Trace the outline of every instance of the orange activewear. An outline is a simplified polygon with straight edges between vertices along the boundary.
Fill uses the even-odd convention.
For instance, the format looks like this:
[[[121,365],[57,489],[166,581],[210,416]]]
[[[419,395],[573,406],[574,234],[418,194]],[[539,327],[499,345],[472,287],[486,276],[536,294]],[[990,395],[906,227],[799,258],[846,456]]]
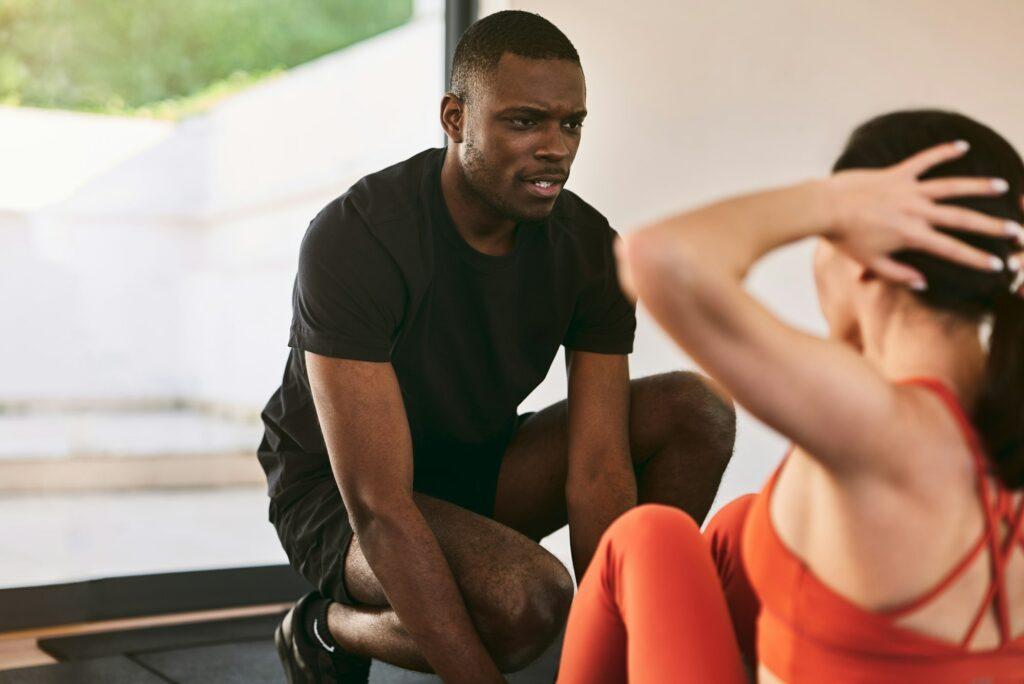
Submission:
[[[981,537],[938,585],[896,610],[880,613],[864,610],[827,587],[781,540],[770,521],[769,504],[779,469],[759,495],[746,495],[724,507],[708,525],[702,537],[692,520],[676,509],[655,505],[640,506],[619,518],[604,535],[580,587],[569,618],[559,676],[559,684],[747,683],[739,652],[751,664],[759,661],[786,683],[1006,684],[1024,682],[1024,635],[1012,636],[1005,571],[1012,550],[1024,547],[1024,497],[1014,506],[1012,493],[991,482],[978,438],[954,395],[939,382],[925,378],[909,381],[935,391],[954,414],[971,448],[987,524]],[[986,550],[991,560],[992,582],[960,645],[947,643],[896,625],[897,620],[936,599]],[[995,649],[971,652],[966,648],[988,610],[995,609],[1001,641]]]
[[[933,390],[952,411],[970,446],[977,475],[978,491],[987,519],[982,537],[938,584],[919,597],[895,609],[880,614],[860,608],[825,585],[782,543],[769,518],[769,505],[778,469],[749,511],[742,542],[743,561],[762,607],[757,626],[757,649],[761,662],[783,681],[794,684],[826,682],[983,683],[1024,682],[1024,635],[1011,639],[1007,590],[1004,573],[1010,553],[1018,544],[1024,549],[1024,500],[1011,511],[1012,494],[987,478],[987,466],[978,437],[954,395],[943,384],[929,378],[907,381]],[[965,625],[965,638],[961,644],[948,643],[895,625],[899,618],[917,610],[941,595],[986,549],[991,557],[992,577],[990,588],[970,625]],[[968,651],[966,647],[987,611],[994,606],[1000,632],[1000,646],[987,651]],[[1009,533],[1000,532],[1001,523]]]
[[[623,514],[607,529],[583,578],[569,616],[558,677],[558,684],[658,684],[744,684],[748,681],[733,634],[729,613],[708,545],[693,519],[678,509],[661,505],[642,505]]]

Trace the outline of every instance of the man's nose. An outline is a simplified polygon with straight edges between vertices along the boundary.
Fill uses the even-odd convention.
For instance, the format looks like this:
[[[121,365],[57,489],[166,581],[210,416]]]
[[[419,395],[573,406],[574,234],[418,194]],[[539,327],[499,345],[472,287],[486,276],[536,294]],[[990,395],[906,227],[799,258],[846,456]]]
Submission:
[[[535,157],[549,161],[561,161],[570,156],[571,152],[569,145],[565,137],[565,133],[560,124],[556,123],[545,128],[545,134],[539,145],[535,151]]]

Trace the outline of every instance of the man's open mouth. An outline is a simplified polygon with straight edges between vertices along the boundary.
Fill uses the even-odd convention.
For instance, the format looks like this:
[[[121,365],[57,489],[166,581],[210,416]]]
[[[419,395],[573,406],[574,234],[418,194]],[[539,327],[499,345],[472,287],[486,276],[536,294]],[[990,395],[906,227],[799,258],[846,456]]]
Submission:
[[[559,193],[562,187],[563,181],[550,179],[535,179],[526,181],[526,184],[534,194],[546,198],[554,197]]]

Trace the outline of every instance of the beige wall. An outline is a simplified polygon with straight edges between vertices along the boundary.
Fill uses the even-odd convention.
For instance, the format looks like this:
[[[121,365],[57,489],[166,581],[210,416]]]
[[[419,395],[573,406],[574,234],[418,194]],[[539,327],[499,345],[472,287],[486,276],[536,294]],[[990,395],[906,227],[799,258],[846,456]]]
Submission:
[[[570,187],[597,206],[620,230],[691,204],[747,188],[786,182],[826,172],[849,131],[868,116],[897,108],[929,106],[958,109],[995,127],[1020,148],[1024,146],[1024,2],[1013,0],[902,0],[890,1],[756,0],[595,2],[588,0],[496,0],[482,3],[485,13],[507,7],[536,11],[557,24],[578,47],[587,77],[589,115]],[[801,324],[821,330],[808,265],[809,245],[800,245],[773,256],[754,274],[751,285],[770,305]],[[726,495],[756,486],[780,454],[781,440],[745,419]],[[679,356],[643,318],[633,364],[634,375],[667,369],[680,363]],[[562,392],[558,376],[545,385],[533,400],[541,404]]]

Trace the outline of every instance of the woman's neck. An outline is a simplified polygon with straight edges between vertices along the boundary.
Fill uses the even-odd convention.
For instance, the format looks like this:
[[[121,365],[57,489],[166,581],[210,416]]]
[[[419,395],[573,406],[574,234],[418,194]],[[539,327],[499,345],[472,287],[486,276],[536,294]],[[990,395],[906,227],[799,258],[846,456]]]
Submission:
[[[890,380],[912,377],[932,377],[945,381],[966,406],[972,404],[979,390],[987,357],[987,353],[981,341],[977,324],[932,312],[919,305],[903,303],[894,305],[879,315],[862,317],[863,354]]]

